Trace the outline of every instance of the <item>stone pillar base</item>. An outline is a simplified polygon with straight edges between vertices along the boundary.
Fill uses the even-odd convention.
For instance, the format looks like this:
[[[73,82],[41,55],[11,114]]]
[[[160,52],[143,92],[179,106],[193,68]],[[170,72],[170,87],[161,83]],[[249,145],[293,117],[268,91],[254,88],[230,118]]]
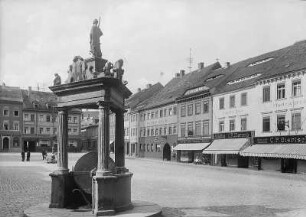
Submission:
[[[55,171],[52,173],[48,175],[50,175],[52,180],[51,189],[51,202],[49,206],[49,208],[65,208],[69,203],[70,199],[70,195],[72,191],[71,186],[72,188],[71,182],[71,178],[68,172],[70,172],[67,170],[58,170],[60,171]]]
[[[129,170],[127,168],[123,167],[115,167],[115,174],[121,174],[129,172]]]

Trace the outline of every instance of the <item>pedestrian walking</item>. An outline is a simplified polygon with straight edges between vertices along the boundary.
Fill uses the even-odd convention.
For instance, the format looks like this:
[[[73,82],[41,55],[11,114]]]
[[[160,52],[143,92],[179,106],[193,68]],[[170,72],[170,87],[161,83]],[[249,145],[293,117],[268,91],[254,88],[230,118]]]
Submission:
[[[30,161],[30,151],[28,149],[27,153],[27,157],[26,161]]]
[[[47,155],[46,150],[44,148],[42,151],[42,156],[43,160],[45,160]]]
[[[23,149],[21,152],[22,161],[26,160],[25,159],[25,153]]]

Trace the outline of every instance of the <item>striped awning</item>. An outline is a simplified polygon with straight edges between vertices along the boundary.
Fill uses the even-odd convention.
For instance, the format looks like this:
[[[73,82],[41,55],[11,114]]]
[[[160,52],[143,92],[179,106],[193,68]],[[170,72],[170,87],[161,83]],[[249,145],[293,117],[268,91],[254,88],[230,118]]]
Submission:
[[[185,144],[179,144],[175,147],[173,148],[174,150],[187,151],[200,151],[207,147],[210,143],[187,143]]]
[[[258,145],[255,145],[251,146],[240,152],[240,155],[244,156],[261,157],[282,158],[286,158],[301,159],[306,160],[306,144],[262,144]]]
[[[236,139],[222,139],[214,140],[210,146],[203,151],[203,154],[238,154],[243,148],[249,144],[249,142],[247,138],[238,138]]]

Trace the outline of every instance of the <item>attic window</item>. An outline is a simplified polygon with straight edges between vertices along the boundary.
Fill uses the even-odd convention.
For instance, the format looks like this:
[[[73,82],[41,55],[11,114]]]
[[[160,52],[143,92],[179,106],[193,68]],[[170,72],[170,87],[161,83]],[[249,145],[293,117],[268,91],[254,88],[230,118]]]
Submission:
[[[192,89],[186,91],[184,95],[188,95],[192,94],[206,90],[210,89],[209,88],[205,86],[200,86],[202,87],[199,87]]]
[[[211,77],[205,80],[207,81],[205,82],[213,80],[217,78],[222,77],[225,75],[221,74],[219,75],[218,75]]]
[[[275,59],[271,57],[269,58],[268,58],[261,60],[255,62],[248,65],[248,67],[250,67],[264,63],[269,61],[273,59]]]
[[[259,73],[255,74],[252,75],[247,77],[243,77],[235,80],[230,81],[226,84],[230,85],[242,82],[248,80],[261,76],[261,74]]]
[[[38,103],[36,102],[31,103],[33,104],[33,107],[37,109],[38,107]]]

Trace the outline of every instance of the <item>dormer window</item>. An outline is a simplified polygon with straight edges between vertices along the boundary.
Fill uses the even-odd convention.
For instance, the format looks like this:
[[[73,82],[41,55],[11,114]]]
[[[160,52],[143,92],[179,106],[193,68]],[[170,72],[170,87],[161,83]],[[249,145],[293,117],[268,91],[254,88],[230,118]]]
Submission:
[[[39,107],[37,102],[34,102],[32,103],[34,108],[37,109],[39,108],[37,107]]]
[[[273,59],[275,59],[271,57],[269,58],[263,59],[252,63],[247,66],[250,67],[258,65],[269,61]]]

